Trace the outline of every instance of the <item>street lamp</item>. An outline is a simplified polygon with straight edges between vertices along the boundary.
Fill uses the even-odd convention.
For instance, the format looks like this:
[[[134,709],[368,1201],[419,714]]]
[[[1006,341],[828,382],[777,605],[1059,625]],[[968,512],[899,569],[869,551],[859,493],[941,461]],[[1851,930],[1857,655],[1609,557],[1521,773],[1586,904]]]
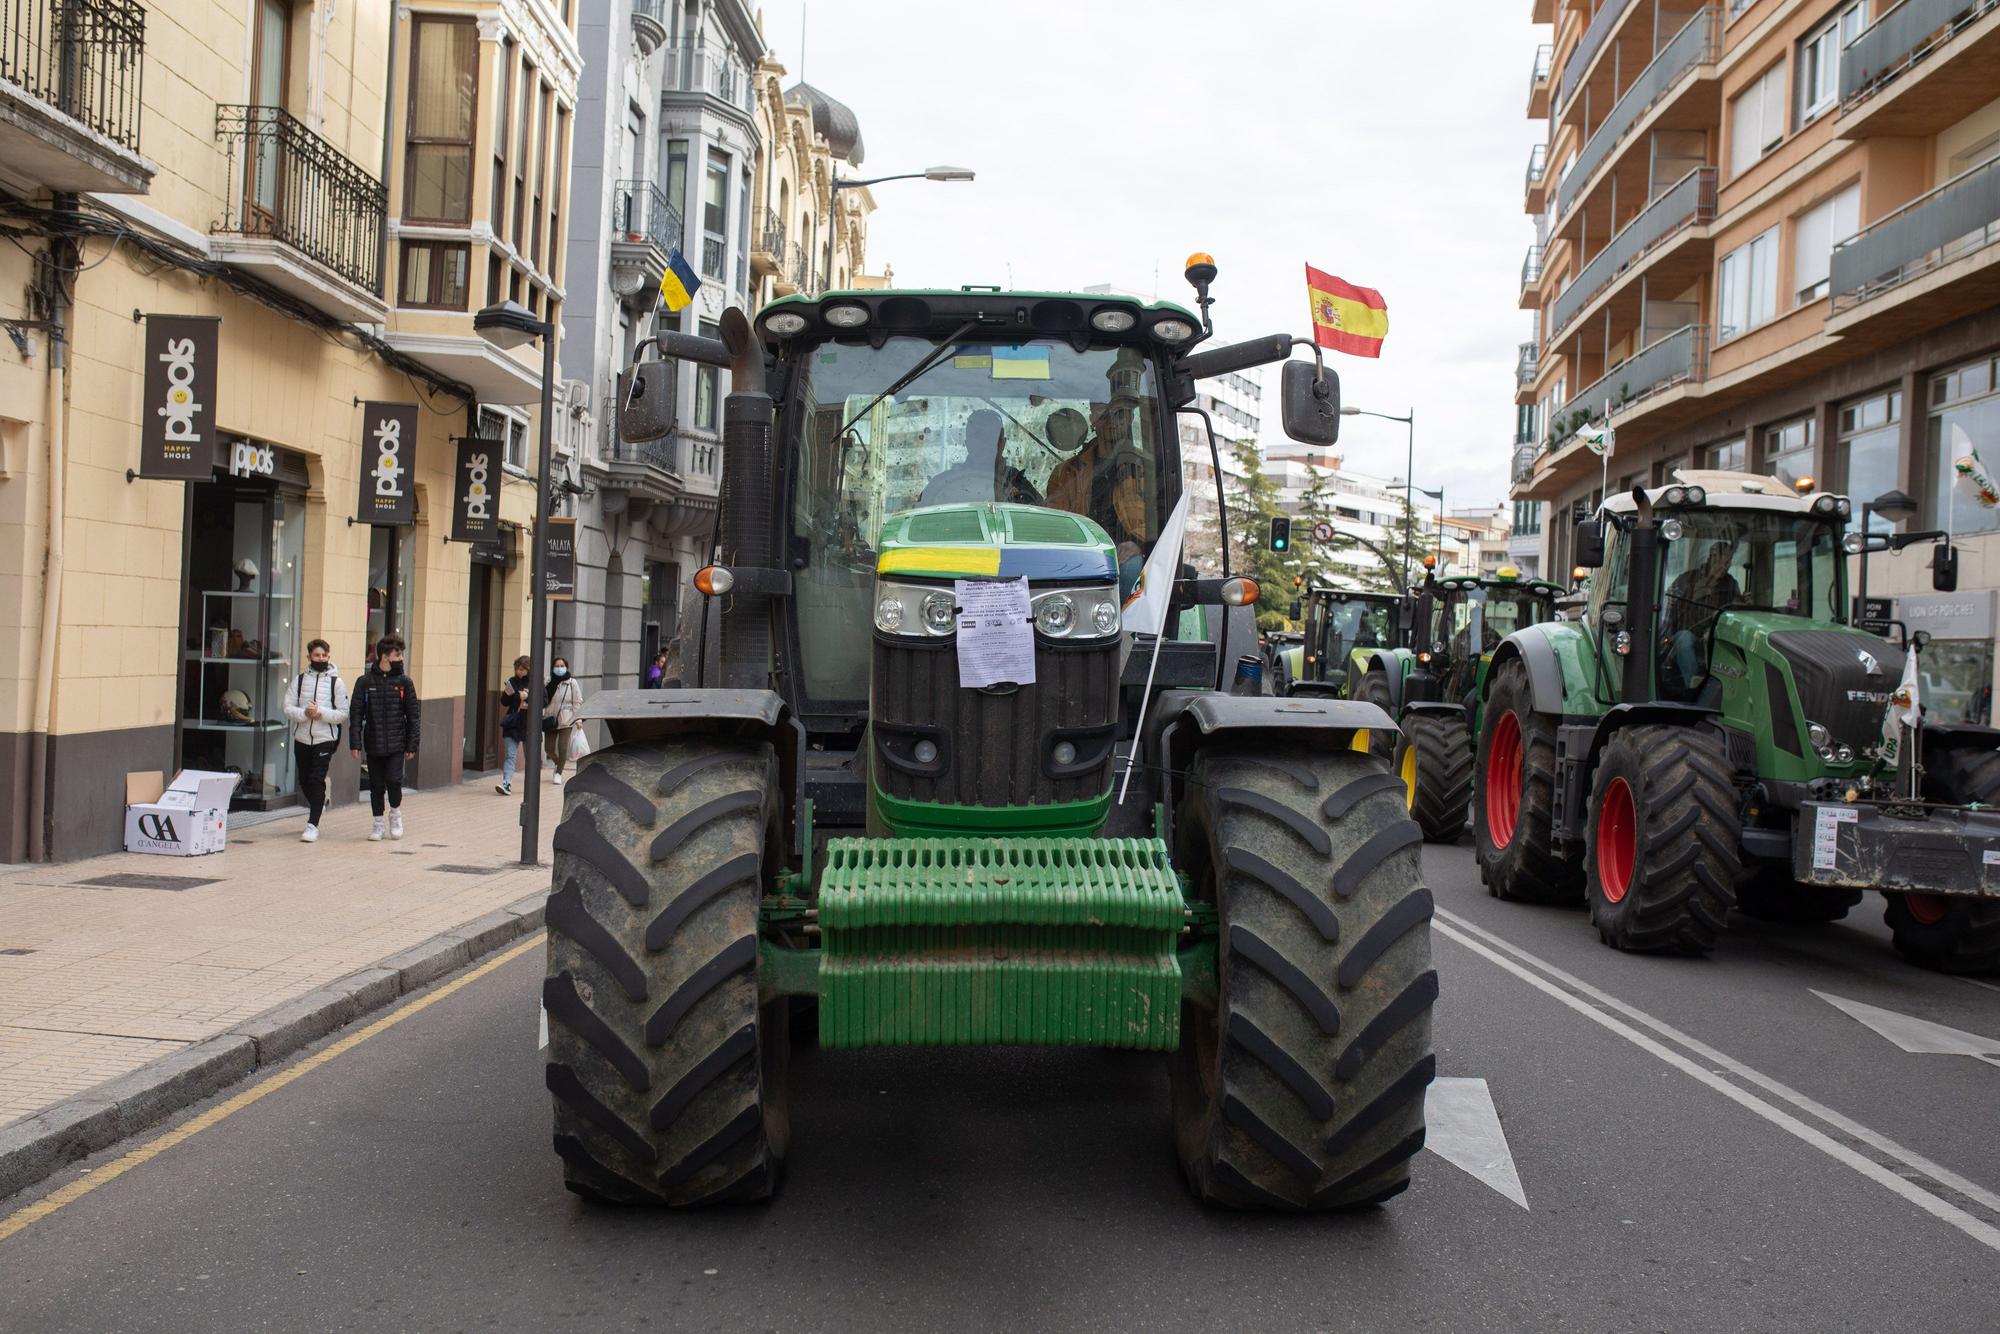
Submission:
[[[1859,614],[1854,618],[1857,623],[1867,614],[1867,598],[1869,555],[1868,539],[1871,533],[1870,515],[1879,514],[1894,523],[1914,515],[1918,508],[1916,501],[1907,494],[1897,489],[1891,489],[1862,504],[1860,533],[1862,539],[1859,551],[1860,575],[1857,599]]]
[[[551,487],[553,392],[555,341],[553,323],[540,319],[519,303],[509,300],[486,307],[474,315],[473,328],[493,347],[507,353],[540,338],[543,352],[537,485],[533,537],[530,638],[532,655],[539,666],[547,633],[548,506]],[[540,786],[540,755],[528,766],[523,808],[521,864],[533,865],[538,861]],[[534,695],[525,724],[524,747],[540,743],[541,696]]]
[[[1405,549],[1403,555],[1405,586],[1408,584],[1411,553],[1413,545],[1413,512],[1411,492],[1411,480],[1414,468],[1414,408],[1402,416],[1381,413],[1344,405],[1340,410],[1342,416],[1365,416],[1402,423],[1407,427],[1405,486]]]
[[[844,188],[869,186],[888,181],[911,179],[922,179],[941,182],[971,182],[976,178],[973,169],[938,164],[916,172],[900,173],[867,178],[844,179],[836,177],[831,180],[827,225],[828,229],[825,276],[830,286],[834,254],[834,241],[838,227],[837,192]]]

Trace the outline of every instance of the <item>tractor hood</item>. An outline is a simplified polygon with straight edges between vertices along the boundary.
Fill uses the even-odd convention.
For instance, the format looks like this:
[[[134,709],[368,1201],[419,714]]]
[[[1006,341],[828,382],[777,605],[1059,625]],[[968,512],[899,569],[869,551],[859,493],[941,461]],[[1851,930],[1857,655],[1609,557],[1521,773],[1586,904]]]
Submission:
[[[971,577],[1027,578],[1034,582],[1107,583],[1118,578],[1114,549],[1106,532],[1093,521],[1066,512],[1027,505],[988,502],[934,506],[894,513],[884,522],[878,544],[877,574],[887,576],[948,579]]]
[[[1736,644],[1751,662],[1761,661],[1789,678],[1797,713],[1772,699],[1775,740],[1797,755],[1811,753],[1790,742],[1799,722],[1820,724],[1858,754],[1879,743],[1890,696],[1898,687],[1904,666],[1904,650],[1866,631],[1774,613],[1727,612],[1718,623],[1718,636]]]

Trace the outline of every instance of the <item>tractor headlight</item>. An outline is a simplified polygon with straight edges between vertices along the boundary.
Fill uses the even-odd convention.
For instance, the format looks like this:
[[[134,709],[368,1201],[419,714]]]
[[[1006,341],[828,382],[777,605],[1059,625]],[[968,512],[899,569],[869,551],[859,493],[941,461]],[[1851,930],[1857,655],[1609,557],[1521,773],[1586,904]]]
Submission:
[[[1064,588],[1035,594],[1030,600],[1036,632],[1050,638],[1077,639],[1109,638],[1122,629],[1122,612],[1115,585]]]
[[[1835,753],[1832,735],[1824,725],[1808,721],[1808,739],[1815,752],[1822,760],[1833,761]]]
[[[1111,635],[1120,628],[1121,616],[1118,608],[1111,600],[1100,600],[1095,606],[1092,612],[1092,627],[1097,635]]]
[[[1838,501],[1833,495],[1822,494],[1812,502],[1811,509],[1814,514],[1821,517],[1830,517],[1836,514],[1838,510]]]
[[[1843,536],[1841,544],[1843,551],[1850,555],[1860,554],[1864,550],[1865,542],[1865,535],[1859,531],[1850,531]]]
[[[1852,508],[1850,500],[1844,496],[1837,499],[1837,512],[1840,517],[1845,518],[1851,515]]]
[[[875,624],[877,629],[887,633],[899,633],[906,617],[902,598],[885,590],[884,596],[879,600],[875,615]]]
[[[1054,638],[1067,637],[1076,625],[1077,613],[1075,601],[1068,594],[1055,593],[1036,600],[1034,607],[1034,621],[1036,630],[1041,634]]]
[[[951,634],[955,628],[955,599],[951,593],[940,590],[926,594],[921,605],[921,617],[924,629],[930,634],[939,636]]]
[[[1855,754],[1852,748],[1846,744],[1842,744],[1837,749],[1835,756],[1835,762],[1842,764],[1851,764],[1855,758]]]
[[[1156,338],[1171,342],[1181,342],[1193,337],[1194,326],[1186,321],[1175,318],[1163,318],[1154,322],[1151,327],[1151,331]]]
[[[1661,538],[1670,542],[1680,540],[1684,535],[1684,527],[1678,519],[1670,518],[1659,524],[1659,533]]]
[[[1667,488],[1661,498],[1661,504],[1668,506],[1679,506],[1687,503],[1688,495],[1687,489],[1683,486],[1675,485]]]
[[[1686,488],[1686,503],[1693,506],[1700,506],[1705,504],[1706,498],[1706,493],[1703,487],[1696,485],[1692,485]]]
[[[881,581],[877,584],[876,629],[884,633],[914,636],[941,637],[951,635],[956,630],[956,603],[950,588]]]
[[[787,337],[801,333],[807,326],[807,322],[803,315],[793,311],[779,311],[765,318],[764,327],[767,332],[778,336]]]

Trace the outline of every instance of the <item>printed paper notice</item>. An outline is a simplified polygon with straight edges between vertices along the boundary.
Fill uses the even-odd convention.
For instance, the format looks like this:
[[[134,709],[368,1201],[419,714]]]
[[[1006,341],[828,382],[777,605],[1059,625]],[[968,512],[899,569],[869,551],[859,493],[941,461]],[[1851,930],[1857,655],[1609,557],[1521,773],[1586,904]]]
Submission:
[[[955,580],[957,607],[957,656],[961,687],[976,688],[1005,684],[1027,685],[1035,682],[1034,634],[1027,578],[1005,580]]]
[[[1813,835],[1813,867],[1819,870],[1836,870],[1838,851],[1838,831],[1841,824],[1858,821],[1858,811],[1851,807],[1821,806],[1816,808]]]

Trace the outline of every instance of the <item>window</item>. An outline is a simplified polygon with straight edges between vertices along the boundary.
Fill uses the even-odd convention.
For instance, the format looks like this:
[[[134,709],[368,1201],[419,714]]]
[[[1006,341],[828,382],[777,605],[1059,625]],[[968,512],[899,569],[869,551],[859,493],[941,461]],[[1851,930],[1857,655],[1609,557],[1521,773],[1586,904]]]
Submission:
[[[703,185],[702,208],[702,242],[701,271],[705,276],[722,277],[726,254],[727,211],[730,165],[728,156],[716,150],[709,151]]]
[[[1763,471],[1777,477],[1795,489],[1801,479],[1815,476],[1814,463],[1815,420],[1809,416],[1766,429],[1764,434],[1763,455]]]
[[[676,211],[685,216],[687,209],[688,140],[675,139],[667,142],[665,156],[665,188],[668,202]],[[671,237],[671,243],[677,247],[681,244],[683,237]]]
[[[1929,391],[1930,409],[1926,425],[1931,495],[1926,518],[1927,526],[1947,528],[1957,536],[2000,530],[2000,510],[1985,507],[1957,485],[1956,459],[1970,454],[1976,444],[2000,438],[2000,370],[1990,356],[1932,378]],[[1994,453],[1989,443],[1986,454]]]
[[[549,218],[549,259],[545,270],[553,279],[558,271],[558,258],[561,252],[560,226],[562,205],[568,176],[568,111],[558,106],[555,119],[555,175],[551,183]]]
[[[718,418],[720,393],[720,369],[711,365],[696,365],[694,424],[697,428],[712,431],[718,429]],[[702,337],[720,338],[719,324],[703,320],[698,327]]]
[[[1839,94],[1838,75],[1841,49],[1857,35],[1865,24],[1865,4],[1856,0],[1820,26],[1798,44],[1798,82],[1796,102],[1796,124],[1801,128],[1835,105]]]
[[[1744,471],[1747,465],[1746,444],[1742,437],[1705,446],[1701,451],[1701,467],[1712,470],[1731,471]],[[1629,487],[1621,487],[1621,490],[1629,491]]]
[[[1826,295],[1829,288],[1830,260],[1833,247],[1859,231],[1859,183],[1849,186],[1800,215],[1794,226],[1794,279],[1796,300],[1801,305]]]
[[[1724,256],[1719,267],[1717,307],[1717,344],[1725,342],[1767,322],[1775,316],[1777,228],[1773,227]]]
[[[527,174],[530,155],[533,150],[533,99],[538,80],[536,69],[532,64],[524,64],[520,74],[518,105],[516,111],[518,139],[515,150],[512,205],[505,240],[516,248],[520,248],[527,197]]]
[[[466,244],[434,241],[404,241],[402,245],[402,278],[399,290],[399,301],[401,305],[459,310],[466,309],[469,272],[469,248]]]
[[[1784,134],[1784,63],[1780,61],[1731,101],[1730,169],[1732,177],[1742,174],[1782,141]]]
[[[477,27],[471,20],[415,18],[407,151],[408,164],[404,210],[407,218],[460,224],[470,220],[471,157],[477,90]]]
[[[479,438],[504,441],[503,465],[512,471],[525,473],[528,467],[527,428],[525,420],[487,407],[481,407],[479,414]]]
[[[494,117],[491,133],[493,148],[489,217],[497,230],[505,214],[506,191],[508,178],[508,152],[511,135],[512,83],[514,60],[514,46],[511,37],[503,37],[496,50],[497,93],[493,101]]]
[[[536,149],[532,172],[532,209],[528,255],[531,263],[538,269],[542,269],[542,248],[545,222],[544,199],[551,157],[549,139],[550,116],[553,99],[553,92],[544,84],[540,90],[537,106]]]
[[[1844,404],[1838,412],[1834,474],[1839,490],[1851,496],[1857,516],[1863,503],[1897,487],[1902,393],[1891,391]],[[1870,515],[1871,532],[1892,532],[1895,524],[1879,515]]]

